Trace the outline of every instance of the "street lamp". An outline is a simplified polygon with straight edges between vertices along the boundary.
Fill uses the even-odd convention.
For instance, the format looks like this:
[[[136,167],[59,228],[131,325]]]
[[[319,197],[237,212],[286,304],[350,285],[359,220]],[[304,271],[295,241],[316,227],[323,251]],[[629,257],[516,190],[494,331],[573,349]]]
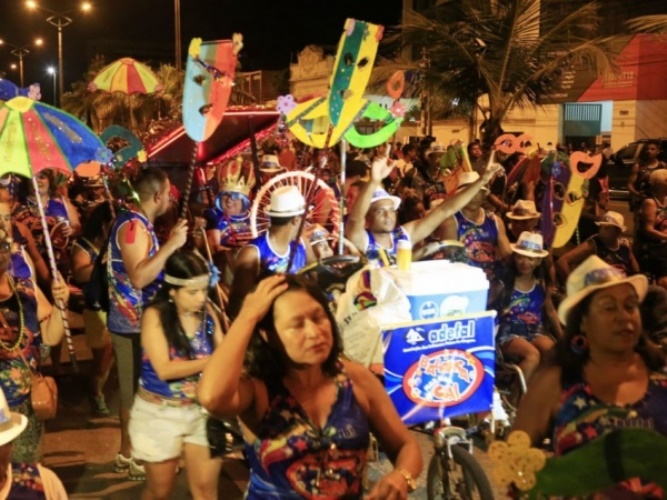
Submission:
[[[74,21],[69,15],[79,10],[85,13],[89,12],[92,8],[92,4],[86,1],[82,2],[78,8],[61,11],[55,11],[39,5],[35,0],[26,0],[25,4],[28,9],[33,10],[40,10],[46,12],[51,15],[46,20],[48,23],[57,28],[58,32],[58,62],[59,96],[61,100],[64,92],[63,48],[62,37],[62,29],[70,24]]]
[[[54,106],[56,105],[57,101],[56,77],[57,72],[55,68],[53,66],[49,66],[48,68],[47,66],[47,73],[53,77],[53,102]]]
[[[4,41],[3,39],[0,39],[0,46],[7,46],[13,49],[10,52],[11,54],[16,56],[19,60],[19,71],[20,87],[24,87],[24,73],[23,58],[30,53],[29,47],[33,46],[37,47],[41,47],[43,44],[43,40],[40,38],[36,38],[32,44],[22,45],[18,45]]]

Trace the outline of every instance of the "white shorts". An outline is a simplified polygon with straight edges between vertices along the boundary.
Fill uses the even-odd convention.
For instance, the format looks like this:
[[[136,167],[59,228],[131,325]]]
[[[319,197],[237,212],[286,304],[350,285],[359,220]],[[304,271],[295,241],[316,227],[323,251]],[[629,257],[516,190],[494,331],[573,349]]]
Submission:
[[[206,430],[207,415],[203,414],[201,407],[196,404],[190,406],[176,407],[151,403],[136,396],[130,413],[129,432],[132,445],[132,457],[138,460],[155,463],[181,457],[184,442],[209,448]]]

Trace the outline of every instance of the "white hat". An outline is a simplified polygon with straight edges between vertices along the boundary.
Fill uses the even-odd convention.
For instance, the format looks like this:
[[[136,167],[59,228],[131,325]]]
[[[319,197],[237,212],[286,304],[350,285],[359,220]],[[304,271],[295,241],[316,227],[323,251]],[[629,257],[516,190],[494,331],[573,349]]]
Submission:
[[[513,244],[511,242],[510,246],[513,252],[529,257],[538,258],[546,257],[549,253],[543,246],[543,238],[541,234],[537,232],[523,231],[519,237],[517,243]]]
[[[381,188],[377,188],[373,193],[371,201],[371,204],[378,201],[385,200],[392,200],[395,210],[397,210],[401,203],[401,199],[399,197],[391,195],[385,190]]]
[[[602,217],[600,221],[596,222],[597,226],[611,225],[619,228],[623,233],[627,229],[624,223],[624,219],[623,215],[617,212],[613,211],[607,211]]]
[[[444,154],[447,152],[445,148],[442,145],[438,144],[432,143],[426,151],[425,156],[429,156],[432,154]]]
[[[456,191],[458,192],[465,187],[476,182],[480,177],[478,173],[474,171],[465,171],[458,174]],[[489,191],[488,187],[484,186],[481,189],[488,192]]]
[[[527,220],[541,217],[541,214],[537,210],[534,201],[530,200],[518,200],[512,208],[512,210],[506,214],[507,218],[511,219],[520,220]]]
[[[305,214],[305,201],[299,189],[295,186],[283,186],[274,190],[271,194],[269,210],[265,213],[270,217],[292,217]]]
[[[311,246],[324,241],[328,241],[331,237],[328,231],[322,227],[318,227],[318,228],[314,230],[310,238],[309,242]]]
[[[25,429],[28,423],[28,419],[24,415],[10,411],[6,398],[2,389],[0,389],[0,446],[9,443],[18,437]]]
[[[569,311],[590,294],[600,289],[627,283],[634,287],[640,300],[645,298],[648,288],[648,281],[645,275],[639,274],[628,277],[620,270],[606,263],[596,255],[592,255],[585,260],[571,272],[567,280],[567,295],[558,307],[558,315],[561,322],[565,325]]]

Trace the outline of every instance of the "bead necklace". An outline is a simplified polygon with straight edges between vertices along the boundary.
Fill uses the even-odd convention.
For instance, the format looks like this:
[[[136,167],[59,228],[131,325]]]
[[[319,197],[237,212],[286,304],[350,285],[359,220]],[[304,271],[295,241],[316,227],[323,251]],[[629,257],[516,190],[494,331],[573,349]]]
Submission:
[[[22,303],[16,288],[13,279],[8,274],[7,277],[10,287],[13,296],[16,296],[17,301],[18,305],[19,317],[19,332],[17,340],[15,341],[13,345],[9,345],[0,339],[0,348],[6,351],[12,351],[21,345],[24,338],[24,330],[25,325],[23,309]],[[11,334],[11,328],[7,333],[7,334]]]

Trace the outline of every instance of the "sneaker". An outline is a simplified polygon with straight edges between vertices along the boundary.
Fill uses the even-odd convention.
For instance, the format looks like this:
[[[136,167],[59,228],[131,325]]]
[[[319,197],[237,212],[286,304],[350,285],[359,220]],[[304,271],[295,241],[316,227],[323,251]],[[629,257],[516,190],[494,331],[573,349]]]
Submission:
[[[133,459],[124,457],[122,453],[118,452],[115,459],[113,468],[115,472],[127,472]]]
[[[104,396],[90,396],[90,402],[93,413],[102,416],[107,416],[111,414],[106,404]]]
[[[130,461],[128,475],[128,479],[132,481],[146,481],[146,473],[144,465],[138,465],[132,458]]]

